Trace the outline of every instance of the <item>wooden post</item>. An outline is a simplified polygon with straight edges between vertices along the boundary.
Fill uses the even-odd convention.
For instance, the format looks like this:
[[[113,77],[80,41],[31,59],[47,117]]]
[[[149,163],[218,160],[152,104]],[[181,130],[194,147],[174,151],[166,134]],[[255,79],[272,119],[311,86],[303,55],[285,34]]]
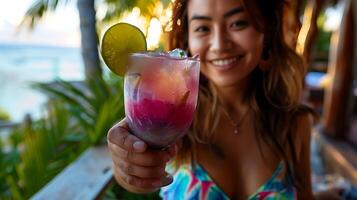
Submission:
[[[357,117],[355,112],[357,112],[357,94],[352,91],[352,98],[351,107],[349,115],[353,121],[349,122],[351,123],[349,135],[347,136],[349,141],[356,146],[357,146]],[[354,30],[354,53],[353,55],[354,59],[353,66],[354,72],[353,71],[354,82],[355,80],[352,90],[357,90],[357,41],[357,35],[356,37],[357,31],[357,1],[355,0],[353,1],[352,2],[352,7]]]
[[[308,67],[310,63],[310,59],[312,48],[313,43],[316,37],[318,32],[317,23],[317,19],[320,12],[322,8],[324,0],[307,0],[307,4],[304,13],[304,18],[302,27],[301,27],[297,41],[296,51],[301,55],[303,56],[304,62]]]
[[[285,41],[292,49],[296,49],[296,47],[298,35],[302,25],[300,19],[300,9],[302,8],[303,0],[288,0],[284,7],[284,37]]]
[[[332,34],[329,61],[328,74],[331,78],[331,82],[325,90],[324,106],[322,120],[322,130],[329,136],[341,138],[345,136],[348,130],[349,122],[347,116],[348,104],[351,97],[353,78],[352,72],[353,58],[353,37],[352,2],[353,0],[340,0],[344,5],[342,21],[339,30]]]

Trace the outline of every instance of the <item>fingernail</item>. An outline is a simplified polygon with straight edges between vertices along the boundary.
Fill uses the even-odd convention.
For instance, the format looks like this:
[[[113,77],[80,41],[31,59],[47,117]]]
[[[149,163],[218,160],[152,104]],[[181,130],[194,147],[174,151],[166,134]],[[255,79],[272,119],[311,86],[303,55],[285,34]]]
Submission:
[[[134,142],[133,146],[134,150],[143,150],[145,147],[145,143],[141,141],[138,141]]]
[[[152,186],[155,187],[163,187],[168,185],[172,183],[173,181],[173,176],[171,174],[167,174],[163,179],[164,180],[158,180],[152,183]]]
[[[163,182],[163,186],[165,186],[171,184],[173,180],[173,176],[169,174],[165,177],[165,178]]]

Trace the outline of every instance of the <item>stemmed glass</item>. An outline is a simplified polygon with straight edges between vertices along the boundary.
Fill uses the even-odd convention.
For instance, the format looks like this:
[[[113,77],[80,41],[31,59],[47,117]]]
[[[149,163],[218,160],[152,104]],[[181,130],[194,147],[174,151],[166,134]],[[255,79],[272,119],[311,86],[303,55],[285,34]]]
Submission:
[[[174,143],[185,134],[192,123],[197,102],[199,79],[199,71],[200,63],[198,59],[185,57],[174,57],[164,53],[142,52],[144,53],[134,53],[130,55],[125,77],[124,88],[125,110],[129,127],[133,133],[135,135],[147,143],[151,148],[158,149],[163,149]]]

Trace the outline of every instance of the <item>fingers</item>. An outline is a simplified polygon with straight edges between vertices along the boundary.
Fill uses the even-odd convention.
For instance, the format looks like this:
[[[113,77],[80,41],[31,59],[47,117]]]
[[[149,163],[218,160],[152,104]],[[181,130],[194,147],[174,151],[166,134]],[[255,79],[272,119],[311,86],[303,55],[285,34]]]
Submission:
[[[124,160],[128,162],[130,162],[137,165],[149,167],[154,166],[160,166],[164,165],[169,161],[171,157],[168,153],[164,151],[148,150],[142,153],[133,152],[123,149],[116,145],[112,143],[108,143],[109,148],[113,158],[113,160]]]
[[[168,174],[167,174],[164,176],[159,177],[155,178],[144,178],[138,177],[134,175],[130,175],[124,172],[120,169],[119,170],[119,166],[115,166],[115,176],[119,179],[123,180],[126,183],[132,186],[144,189],[153,189],[165,186],[170,184],[173,180],[172,176]]]
[[[110,129],[107,137],[108,143],[112,143],[128,151],[139,152],[144,152],[147,148],[147,144],[135,136],[131,134],[130,133],[129,129],[126,122],[126,118],[124,118],[124,119]]]
[[[122,170],[120,171],[122,171],[127,174],[130,175],[142,178],[159,178],[167,175],[165,171],[165,165],[152,167],[145,167],[133,164],[125,161],[122,161],[114,164]]]
[[[167,174],[165,170],[166,163],[171,159],[171,155],[174,155],[176,151],[175,145],[166,151],[149,149],[146,143],[142,141],[138,138],[131,134],[129,129],[124,119],[109,130],[107,138],[108,145],[114,165],[114,170],[115,176],[118,180],[122,180],[121,184],[137,187],[135,191],[142,189],[153,189],[164,186],[171,183],[173,179],[171,175]]]

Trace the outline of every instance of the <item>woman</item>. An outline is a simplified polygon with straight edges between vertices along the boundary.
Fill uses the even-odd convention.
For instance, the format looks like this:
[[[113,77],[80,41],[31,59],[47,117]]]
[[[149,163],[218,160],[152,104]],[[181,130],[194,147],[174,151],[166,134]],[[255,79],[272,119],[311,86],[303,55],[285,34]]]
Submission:
[[[311,110],[299,104],[305,70],[299,57],[284,42],[282,23],[283,0],[268,1],[260,0],[181,0],[174,3],[172,30],[170,34],[170,49],[179,48],[187,50],[190,55],[200,55],[201,69],[199,102],[195,118],[189,133],[178,143],[166,151],[157,151],[149,149],[145,143],[131,134],[124,118],[108,132],[108,143],[114,163],[114,174],[119,184],[129,191],[140,193],[146,193],[156,191],[162,187],[161,196],[166,199],[266,199],[270,198],[295,199],[313,199],[311,188],[309,154],[311,122]],[[170,167],[173,177],[164,171],[170,159]]]

